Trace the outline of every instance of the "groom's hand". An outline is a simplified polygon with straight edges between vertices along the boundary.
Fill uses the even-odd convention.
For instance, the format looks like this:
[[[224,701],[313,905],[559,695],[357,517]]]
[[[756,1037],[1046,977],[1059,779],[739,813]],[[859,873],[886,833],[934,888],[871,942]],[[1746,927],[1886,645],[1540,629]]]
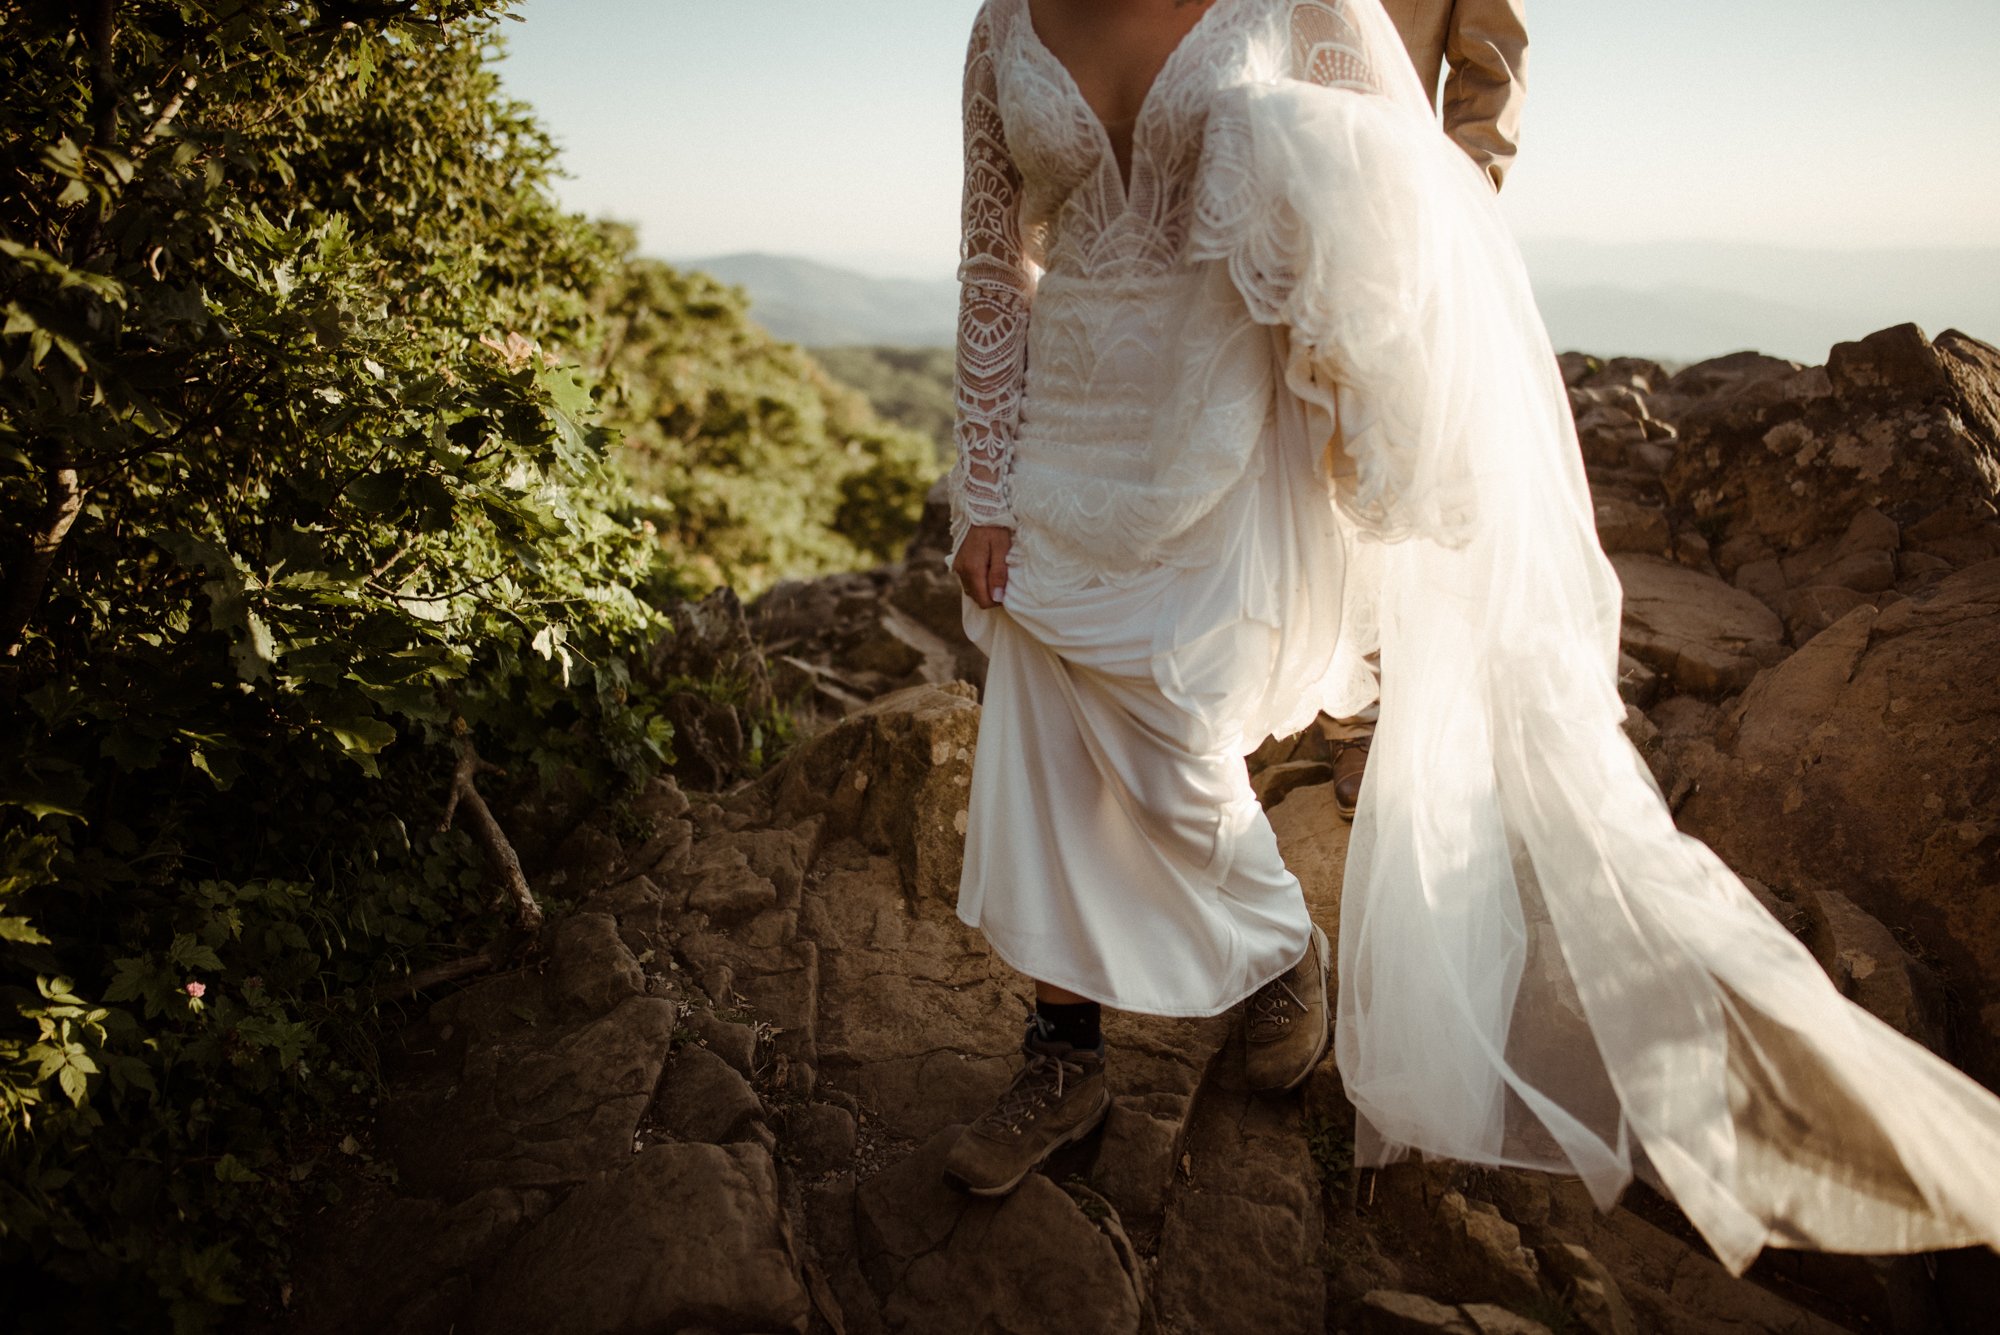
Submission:
[[[981,608],[989,609],[1003,601],[1007,577],[1007,558],[1011,545],[1012,531],[1005,526],[972,526],[961,545],[951,567],[964,592]]]

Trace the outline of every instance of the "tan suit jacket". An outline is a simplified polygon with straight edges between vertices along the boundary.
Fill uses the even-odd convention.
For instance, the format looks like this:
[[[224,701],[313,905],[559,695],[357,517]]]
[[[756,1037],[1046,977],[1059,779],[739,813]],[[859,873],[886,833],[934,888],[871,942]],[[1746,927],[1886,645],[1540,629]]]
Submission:
[[[1526,51],[1525,0],[1382,0],[1383,6],[1399,30],[1430,98],[1436,104],[1441,68],[1448,64],[1442,113],[1444,130],[1487,174],[1497,191],[1517,151],[1525,86]]]

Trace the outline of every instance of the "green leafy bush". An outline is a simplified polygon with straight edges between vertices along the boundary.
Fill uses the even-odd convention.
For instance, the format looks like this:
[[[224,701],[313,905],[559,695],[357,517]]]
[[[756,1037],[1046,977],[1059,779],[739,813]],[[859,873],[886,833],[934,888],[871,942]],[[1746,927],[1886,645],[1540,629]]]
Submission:
[[[863,393],[876,412],[887,420],[923,434],[934,443],[940,462],[948,467],[953,452],[955,348],[949,347],[907,347],[864,345],[811,347],[811,355],[837,380]]]
[[[485,945],[503,929],[479,850],[437,822],[460,746],[504,766],[519,797],[549,778],[608,800],[670,757],[671,731],[654,706],[668,687],[729,690],[729,682],[635,682],[635,665],[665,627],[655,602],[729,580],[740,587],[892,556],[913,525],[936,461],[922,437],[885,425],[802,354],[749,324],[740,293],[631,255],[630,235],[561,213],[549,196],[553,147],[490,72],[496,0],[183,0],[173,5],[0,3],[0,803],[0,1277],[11,1320],[26,1329],[204,1328],[282,1273],[284,1222],[325,1196],[347,1124],[376,1083],[377,995],[410,968]],[[758,716],[752,747],[781,747],[786,720]]]
[[[376,988],[402,970],[495,930],[478,851],[435,823],[461,741],[521,776],[579,771],[609,793],[662,761],[670,733],[632,685],[629,664],[663,626],[637,591],[660,578],[660,549],[633,511],[585,370],[597,352],[595,299],[619,261],[604,234],[555,208],[546,189],[554,150],[485,64],[492,33],[473,0],[412,0],[352,5],[226,0],[119,6],[0,5],[0,517],[0,1132],[0,1275],[12,1316],[31,1328],[202,1327],[282,1259],[279,1224],[320,1189],[328,1130],[372,1078]]]
[[[894,559],[915,528],[929,484],[940,470],[933,444],[918,433],[883,422],[860,393],[837,382],[800,348],[777,340],[749,320],[743,292],[697,272],[682,272],[657,261],[630,258],[615,271],[599,299],[606,328],[603,369],[613,388],[606,411],[623,435],[622,464],[677,563],[683,583],[695,592],[727,583],[748,599],[779,578],[850,569]]]

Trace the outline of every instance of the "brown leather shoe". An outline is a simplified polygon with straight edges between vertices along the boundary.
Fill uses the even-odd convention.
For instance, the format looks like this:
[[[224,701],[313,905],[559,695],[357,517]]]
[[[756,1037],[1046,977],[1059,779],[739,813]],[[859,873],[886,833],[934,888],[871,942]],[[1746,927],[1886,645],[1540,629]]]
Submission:
[[[962,1131],[943,1164],[944,1179],[952,1186],[977,1196],[1007,1195],[1057,1149],[1090,1133],[1106,1117],[1111,1099],[1105,1074],[1106,1049],[1102,1041],[1095,1050],[1073,1048],[1070,1044],[1042,1038],[1032,1017],[1021,1047],[1026,1060],[996,1104]]]
[[[1334,794],[1336,809],[1342,818],[1351,821],[1356,811],[1372,737],[1372,733],[1356,737],[1333,740],[1330,744],[1334,777]]]
[[[1245,1007],[1245,1082],[1254,1090],[1289,1091],[1302,1083],[1324,1055],[1331,1038],[1327,986],[1331,968],[1330,947],[1322,929],[1315,925],[1306,955],[1286,973],[1268,982],[1249,998]]]

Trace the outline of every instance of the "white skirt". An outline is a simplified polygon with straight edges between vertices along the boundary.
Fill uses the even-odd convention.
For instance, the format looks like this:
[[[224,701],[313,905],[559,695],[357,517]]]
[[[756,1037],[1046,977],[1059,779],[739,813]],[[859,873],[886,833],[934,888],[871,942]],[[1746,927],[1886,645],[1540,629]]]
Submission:
[[[1295,399],[1276,396],[1273,376],[1270,409],[1242,477],[1225,492],[1205,527],[1222,536],[1199,565],[1158,564],[1137,575],[1077,584],[1067,569],[1048,579],[1031,540],[1015,543],[1003,605],[985,610],[964,599],[964,626],[990,659],[972,778],[958,916],[982,931],[997,954],[1027,975],[1118,1009],[1165,1016],[1217,1015],[1296,963],[1307,949],[1312,924],[1298,879],[1286,868],[1242,758],[1275,731],[1295,731],[1325,708],[1351,713],[1374,692],[1360,636],[1340,636],[1343,539]]]

